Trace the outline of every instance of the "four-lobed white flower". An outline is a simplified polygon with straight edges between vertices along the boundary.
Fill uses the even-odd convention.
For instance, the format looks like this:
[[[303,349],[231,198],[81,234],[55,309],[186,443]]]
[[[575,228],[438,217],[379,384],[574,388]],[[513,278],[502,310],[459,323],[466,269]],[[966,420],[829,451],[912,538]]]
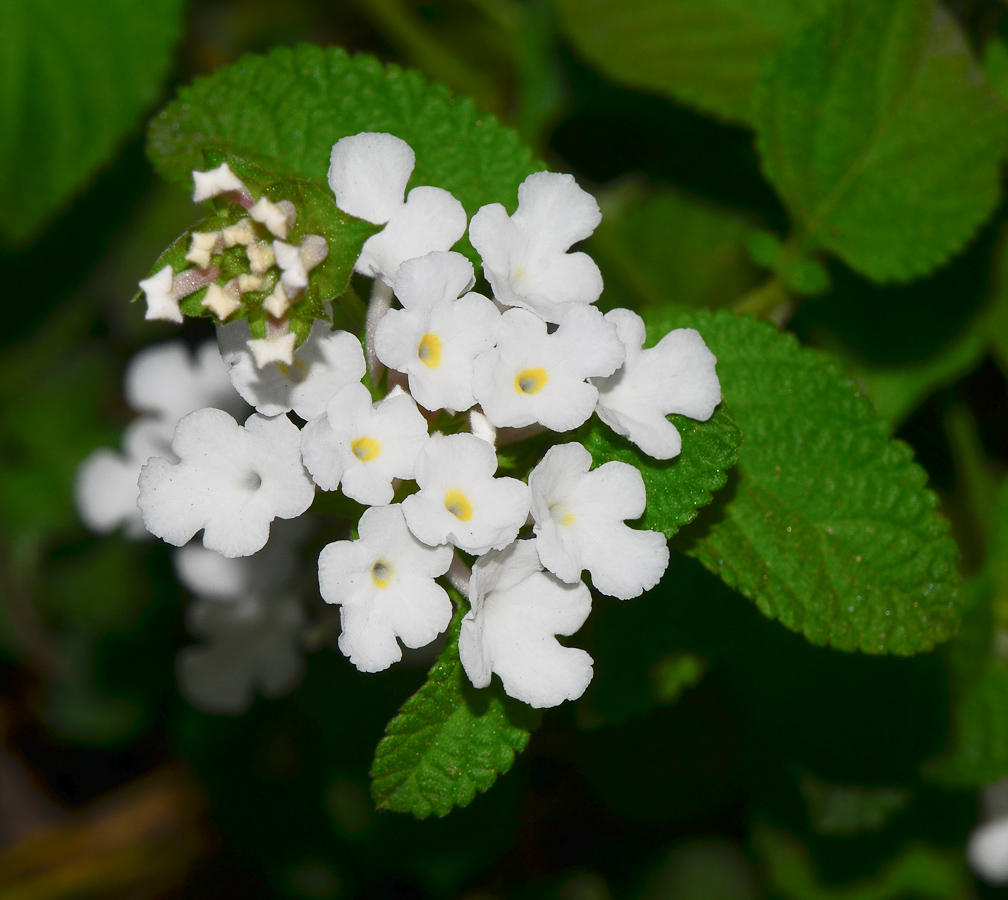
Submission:
[[[521,427],[537,423],[559,433],[582,425],[592,414],[598,398],[597,388],[586,381],[589,376],[610,375],[623,363],[624,349],[615,329],[594,306],[576,305],[566,309],[556,330],[549,334],[545,322],[525,309],[510,309],[501,316],[496,329],[496,346],[477,357],[474,364],[473,390],[487,418],[495,427]]]
[[[474,272],[471,262],[456,252],[432,252],[422,257],[404,262],[395,281],[395,293],[404,308],[400,310],[392,309],[379,322],[375,335],[375,351],[380,361],[390,368],[407,374],[410,393],[427,410],[449,409],[456,411],[466,411],[476,403],[472,388],[474,358],[494,345],[495,327],[501,315],[491,300],[476,293],[466,293],[474,284]]]
[[[415,153],[404,140],[386,133],[365,132],[340,139],[332,149],[328,180],[339,208],[349,214],[375,224],[386,225],[383,230],[366,241],[355,267],[358,272],[392,285],[402,262],[436,250],[448,250],[465,234],[467,218],[464,208],[449,192],[440,188],[424,186],[414,188],[405,196],[406,187],[415,166]]]
[[[623,520],[639,518],[645,510],[646,492],[640,471],[631,465],[617,461],[609,461],[590,472],[592,456],[580,443],[552,446],[528,476],[537,549],[543,565],[566,583],[578,583],[584,570],[589,571],[594,587],[604,594],[625,600],[638,596],[658,583],[667,568],[670,556],[665,536],[656,531],[631,529]]]
[[[324,413],[310,421],[302,431],[302,453],[304,462],[316,484],[325,490],[334,490],[341,485],[345,496],[367,505],[385,505],[392,501],[394,494],[393,479],[413,479],[418,455],[429,440],[426,421],[409,395],[403,393],[391,395],[373,404],[370,393],[361,383],[354,383],[341,388],[329,400]]]
[[[601,274],[595,262],[584,252],[567,252],[573,244],[590,236],[602,219],[596,199],[580,188],[571,175],[539,171],[531,175],[518,187],[518,209],[510,218],[502,204],[496,203],[482,207],[473,217],[470,227],[470,239],[482,259],[484,272],[497,300],[506,305],[527,308],[548,322],[558,323],[565,309],[572,304],[591,304],[598,300],[603,286]]]
[[[427,546],[411,535],[399,505],[369,508],[359,520],[359,540],[330,543],[319,556],[319,583],[323,600],[340,605],[341,631],[338,647],[360,671],[374,672],[384,670],[403,657],[397,638],[408,648],[419,648],[427,645],[446,629],[452,616],[452,605],[446,591],[433,580],[446,573],[452,561],[453,551],[449,546]]]
[[[179,462],[160,457],[151,460],[140,470],[138,503],[147,529],[173,546],[182,546],[203,528],[203,545],[228,557],[252,555],[267,543],[271,522],[276,518],[295,518],[306,511],[314,498],[314,486],[301,461],[299,428],[284,416],[268,418],[254,413],[242,427],[228,413],[215,409],[199,409],[180,420],[171,447]]]
[[[488,552],[474,563],[469,586],[470,610],[462,620],[459,647],[461,664],[476,688],[488,687],[493,672],[499,676],[507,694],[536,708],[552,707],[581,696],[591,681],[593,660],[585,650],[562,646],[555,636],[575,634],[591,612],[590,590],[581,582],[571,586],[544,571],[534,541],[512,542],[505,550]]]
[[[529,510],[528,485],[514,478],[495,478],[497,459],[493,446],[471,434],[463,433],[451,435],[433,435],[417,457],[414,477],[420,490],[403,500],[403,511],[411,531],[422,541],[430,545],[449,543],[471,554],[480,555],[491,549],[502,549],[515,540],[519,530],[526,522]]]
[[[234,389],[262,415],[272,416],[292,410],[306,421],[322,414],[330,397],[342,387],[360,381],[366,368],[360,341],[348,332],[331,330],[327,322],[319,319],[314,323],[307,339],[302,346],[293,351],[293,362],[290,366],[282,363],[259,368],[248,345],[250,333],[247,321],[243,319],[217,328],[222,358],[230,366],[229,373]]]
[[[592,379],[599,392],[596,414],[617,433],[625,436],[654,459],[671,459],[681,452],[681,434],[665,416],[679,414],[701,421],[709,420],[721,398],[720,384],[715,369],[716,359],[697,330],[684,328],[670,331],[652,348],[642,350],[646,335],[645,325],[640,316],[628,309],[614,309],[604,317],[615,326],[626,351],[626,362],[613,376]]]

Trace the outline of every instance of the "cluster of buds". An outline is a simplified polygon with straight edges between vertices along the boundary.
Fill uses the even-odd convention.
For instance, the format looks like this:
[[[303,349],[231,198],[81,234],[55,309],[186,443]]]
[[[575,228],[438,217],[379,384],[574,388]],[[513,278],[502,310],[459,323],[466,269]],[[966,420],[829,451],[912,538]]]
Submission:
[[[445,584],[469,599],[458,645],[462,665],[475,687],[485,687],[496,672],[507,694],[539,708],[580,697],[593,677],[591,656],[556,639],[576,633],[591,611],[587,572],[596,591],[625,600],[656,586],[669,562],[665,536],[626,525],[645,511],[645,486],[638,468],[612,460],[592,469],[592,456],[579,442],[553,443],[549,436],[580,428],[593,414],[656,460],[678,455],[682,441],[668,414],[707,420],[721,399],[714,358],[696,330],[677,329],[646,350],[644,322],[631,310],[598,311],[602,277],[591,257],[569,249],[592,233],[601,219],[597,203],[567,175],[539,172],[522,182],[513,216],[497,203],[481,208],[469,222],[459,201],[434,186],[405,191],[416,161],[411,147],[391,134],[364,133],[340,140],[332,150],[329,180],[339,210],[384,228],[365,242],[355,270],[374,280],[363,340],[318,320],[301,347],[283,327],[282,302],[267,310],[276,328],[257,340],[243,317],[218,327],[220,351],[235,389],[256,411],[242,425],[222,409],[202,408],[180,418],[168,455],[154,456],[140,470],[138,506],[147,529],[173,545],[185,545],[202,529],[204,547],[230,559],[255,554],[266,545],[273,520],[298,518],[310,508],[318,491],[337,491],[365,507],[352,538],[330,542],[318,558],[322,599],[340,606],[340,650],[362,671],[381,671],[402,658],[402,648],[424,648],[447,629],[454,609]],[[197,199],[221,193],[248,209],[248,218],[221,232],[194,236],[188,256],[197,274],[160,272],[143,284],[150,315],[176,314],[180,293],[214,272],[214,254],[231,241],[245,242],[249,263],[265,279],[275,262],[280,269],[269,297],[305,289],[322,248],[305,238],[298,248],[282,242],[297,210],[278,203],[267,207],[226,167],[195,174]],[[513,477],[498,476],[498,448],[520,442],[543,453],[523,468],[511,463]],[[493,298],[473,292],[475,272],[467,257],[452,251],[467,226]],[[223,324],[238,307],[220,306],[208,288],[206,304]],[[240,276],[220,288],[227,297],[242,289]],[[273,235],[272,245],[261,240],[261,226]]]

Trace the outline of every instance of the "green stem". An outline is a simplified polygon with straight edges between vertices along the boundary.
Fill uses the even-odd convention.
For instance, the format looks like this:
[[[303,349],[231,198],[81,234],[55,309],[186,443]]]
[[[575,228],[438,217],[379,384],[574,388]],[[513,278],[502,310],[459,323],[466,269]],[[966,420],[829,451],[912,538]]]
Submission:
[[[771,319],[779,324],[784,324],[793,313],[796,306],[795,300],[775,275],[731,304],[732,311],[741,314],[752,314],[759,317]]]

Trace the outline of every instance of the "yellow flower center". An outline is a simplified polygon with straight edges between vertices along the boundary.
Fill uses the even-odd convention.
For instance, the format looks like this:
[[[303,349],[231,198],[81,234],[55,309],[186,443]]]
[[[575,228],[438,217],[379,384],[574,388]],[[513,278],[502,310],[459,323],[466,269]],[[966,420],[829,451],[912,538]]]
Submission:
[[[298,384],[304,381],[307,376],[307,367],[301,360],[295,360],[293,364],[289,366],[283,363],[278,363],[278,367],[283,376],[293,383]]]
[[[373,566],[371,572],[373,583],[379,588],[383,589],[387,587],[391,578],[392,570],[391,566],[387,561],[381,560],[377,560]]]
[[[441,343],[439,338],[436,334],[430,333],[426,333],[421,339],[417,351],[419,359],[429,368],[435,369],[439,366],[441,359]]]
[[[356,458],[363,462],[371,461],[380,455],[381,449],[380,443],[371,437],[363,436],[354,440],[351,445],[351,451]]]
[[[575,524],[576,518],[563,503],[557,503],[550,505],[549,512],[552,520],[560,525],[569,526]]]
[[[464,493],[460,490],[456,488],[449,489],[445,496],[445,508],[461,521],[469,521],[472,516],[472,505]]]
[[[532,394],[536,393],[544,387],[548,380],[548,376],[546,372],[543,368],[533,368],[524,370],[517,375],[515,379],[514,386],[516,391],[525,394]]]

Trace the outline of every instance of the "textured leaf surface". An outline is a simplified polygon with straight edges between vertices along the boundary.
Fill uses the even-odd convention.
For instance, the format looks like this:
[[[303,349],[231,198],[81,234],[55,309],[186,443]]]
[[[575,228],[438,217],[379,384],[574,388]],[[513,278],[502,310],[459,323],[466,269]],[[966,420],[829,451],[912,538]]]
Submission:
[[[4,199],[4,215],[0,223],[0,237],[15,244],[28,240],[103,164],[128,133],[139,125],[142,113],[154,102],[171,62],[172,49],[180,32],[183,0],[152,0],[140,4],[129,0],[96,0],[86,4],[68,0],[11,0],[3,5],[3,26],[0,30],[0,192]]]
[[[800,29],[826,7],[830,0],[760,0],[756,3],[745,0],[554,0],[564,29],[577,48],[593,64],[613,78],[636,87],[657,91],[733,122],[750,123],[753,118],[753,94],[761,71],[784,37]]]
[[[540,714],[525,705],[504,697],[497,683],[479,692],[471,686],[458,658],[458,640],[461,620],[468,608],[464,602],[459,602],[447,636],[447,644],[430,670],[427,682],[406,702],[388,726],[376,752],[371,771],[372,794],[378,807],[412,814],[422,819],[432,814],[444,817],[453,807],[469,805],[478,791],[485,791],[513,764],[515,755],[526,747],[532,730],[538,723]]]
[[[660,531],[671,537],[684,525],[692,521],[700,508],[710,503],[714,492],[723,487],[727,479],[727,471],[735,464],[741,436],[726,402],[722,402],[708,422],[700,422],[681,416],[671,416],[670,420],[682,434],[683,450],[677,458],[665,461],[655,460],[593,418],[577,438],[591,452],[595,467],[607,461],[616,460],[632,465],[641,471],[647,492],[647,504],[644,515],[633,524],[644,529]],[[650,337],[661,337],[665,332],[649,328]]]
[[[720,312],[684,315],[679,324],[695,324],[717,357],[720,382],[743,436],[738,463],[701,528],[693,530],[689,554],[755,602],[761,611],[818,644],[844,650],[907,655],[927,650],[953,635],[959,616],[958,551],[939,512],[937,496],[926,487],[926,472],[913,461],[909,446],[889,438],[889,427],[823,353],[800,348],[794,338],[761,321]]]
[[[810,244],[832,251],[858,271],[877,280],[907,280],[930,271],[962,247],[997,204],[1000,194],[1000,165],[1008,146],[1008,121],[1002,101],[987,84],[952,16],[936,3],[917,0],[848,0],[782,47],[761,90],[757,122],[758,144],[765,170]]]
[[[470,100],[453,98],[447,88],[428,84],[419,73],[383,66],[370,56],[349,57],[343,50],[303,45],[293,48],[278,48],[265,55],[249,55],[188,86],[150,125],[148,153],[159,171],[170,180],[187,183],[192,169],[202,166],[204,149],[240,156],[280,175],[293,175],[325,185],[332,145],[340,138],[363,131],[391,132],[408,142],[416,154],[416,167],[409,185],[433,185],[451,191],[471,216],[486,203],[500,202],[512,210],[517,206],[517,187],[529,173],[542,168],[512,130],[502,127],[492,116],[479,114]],[[466,238],[459,248],[478,261]]]
[[[634,307],[674,304],[682,306],[721,306],[733,302],[757,284],[763,277],[747,256],[745,242],[751,227],[741,214],[679,192],[667,190],[649,192],[640,185],[624,185],[599,197],[604,219],[588,242],[586,248],[604,269],[607,287],[601,301],[604,306],[613,295],[635,297]]]

